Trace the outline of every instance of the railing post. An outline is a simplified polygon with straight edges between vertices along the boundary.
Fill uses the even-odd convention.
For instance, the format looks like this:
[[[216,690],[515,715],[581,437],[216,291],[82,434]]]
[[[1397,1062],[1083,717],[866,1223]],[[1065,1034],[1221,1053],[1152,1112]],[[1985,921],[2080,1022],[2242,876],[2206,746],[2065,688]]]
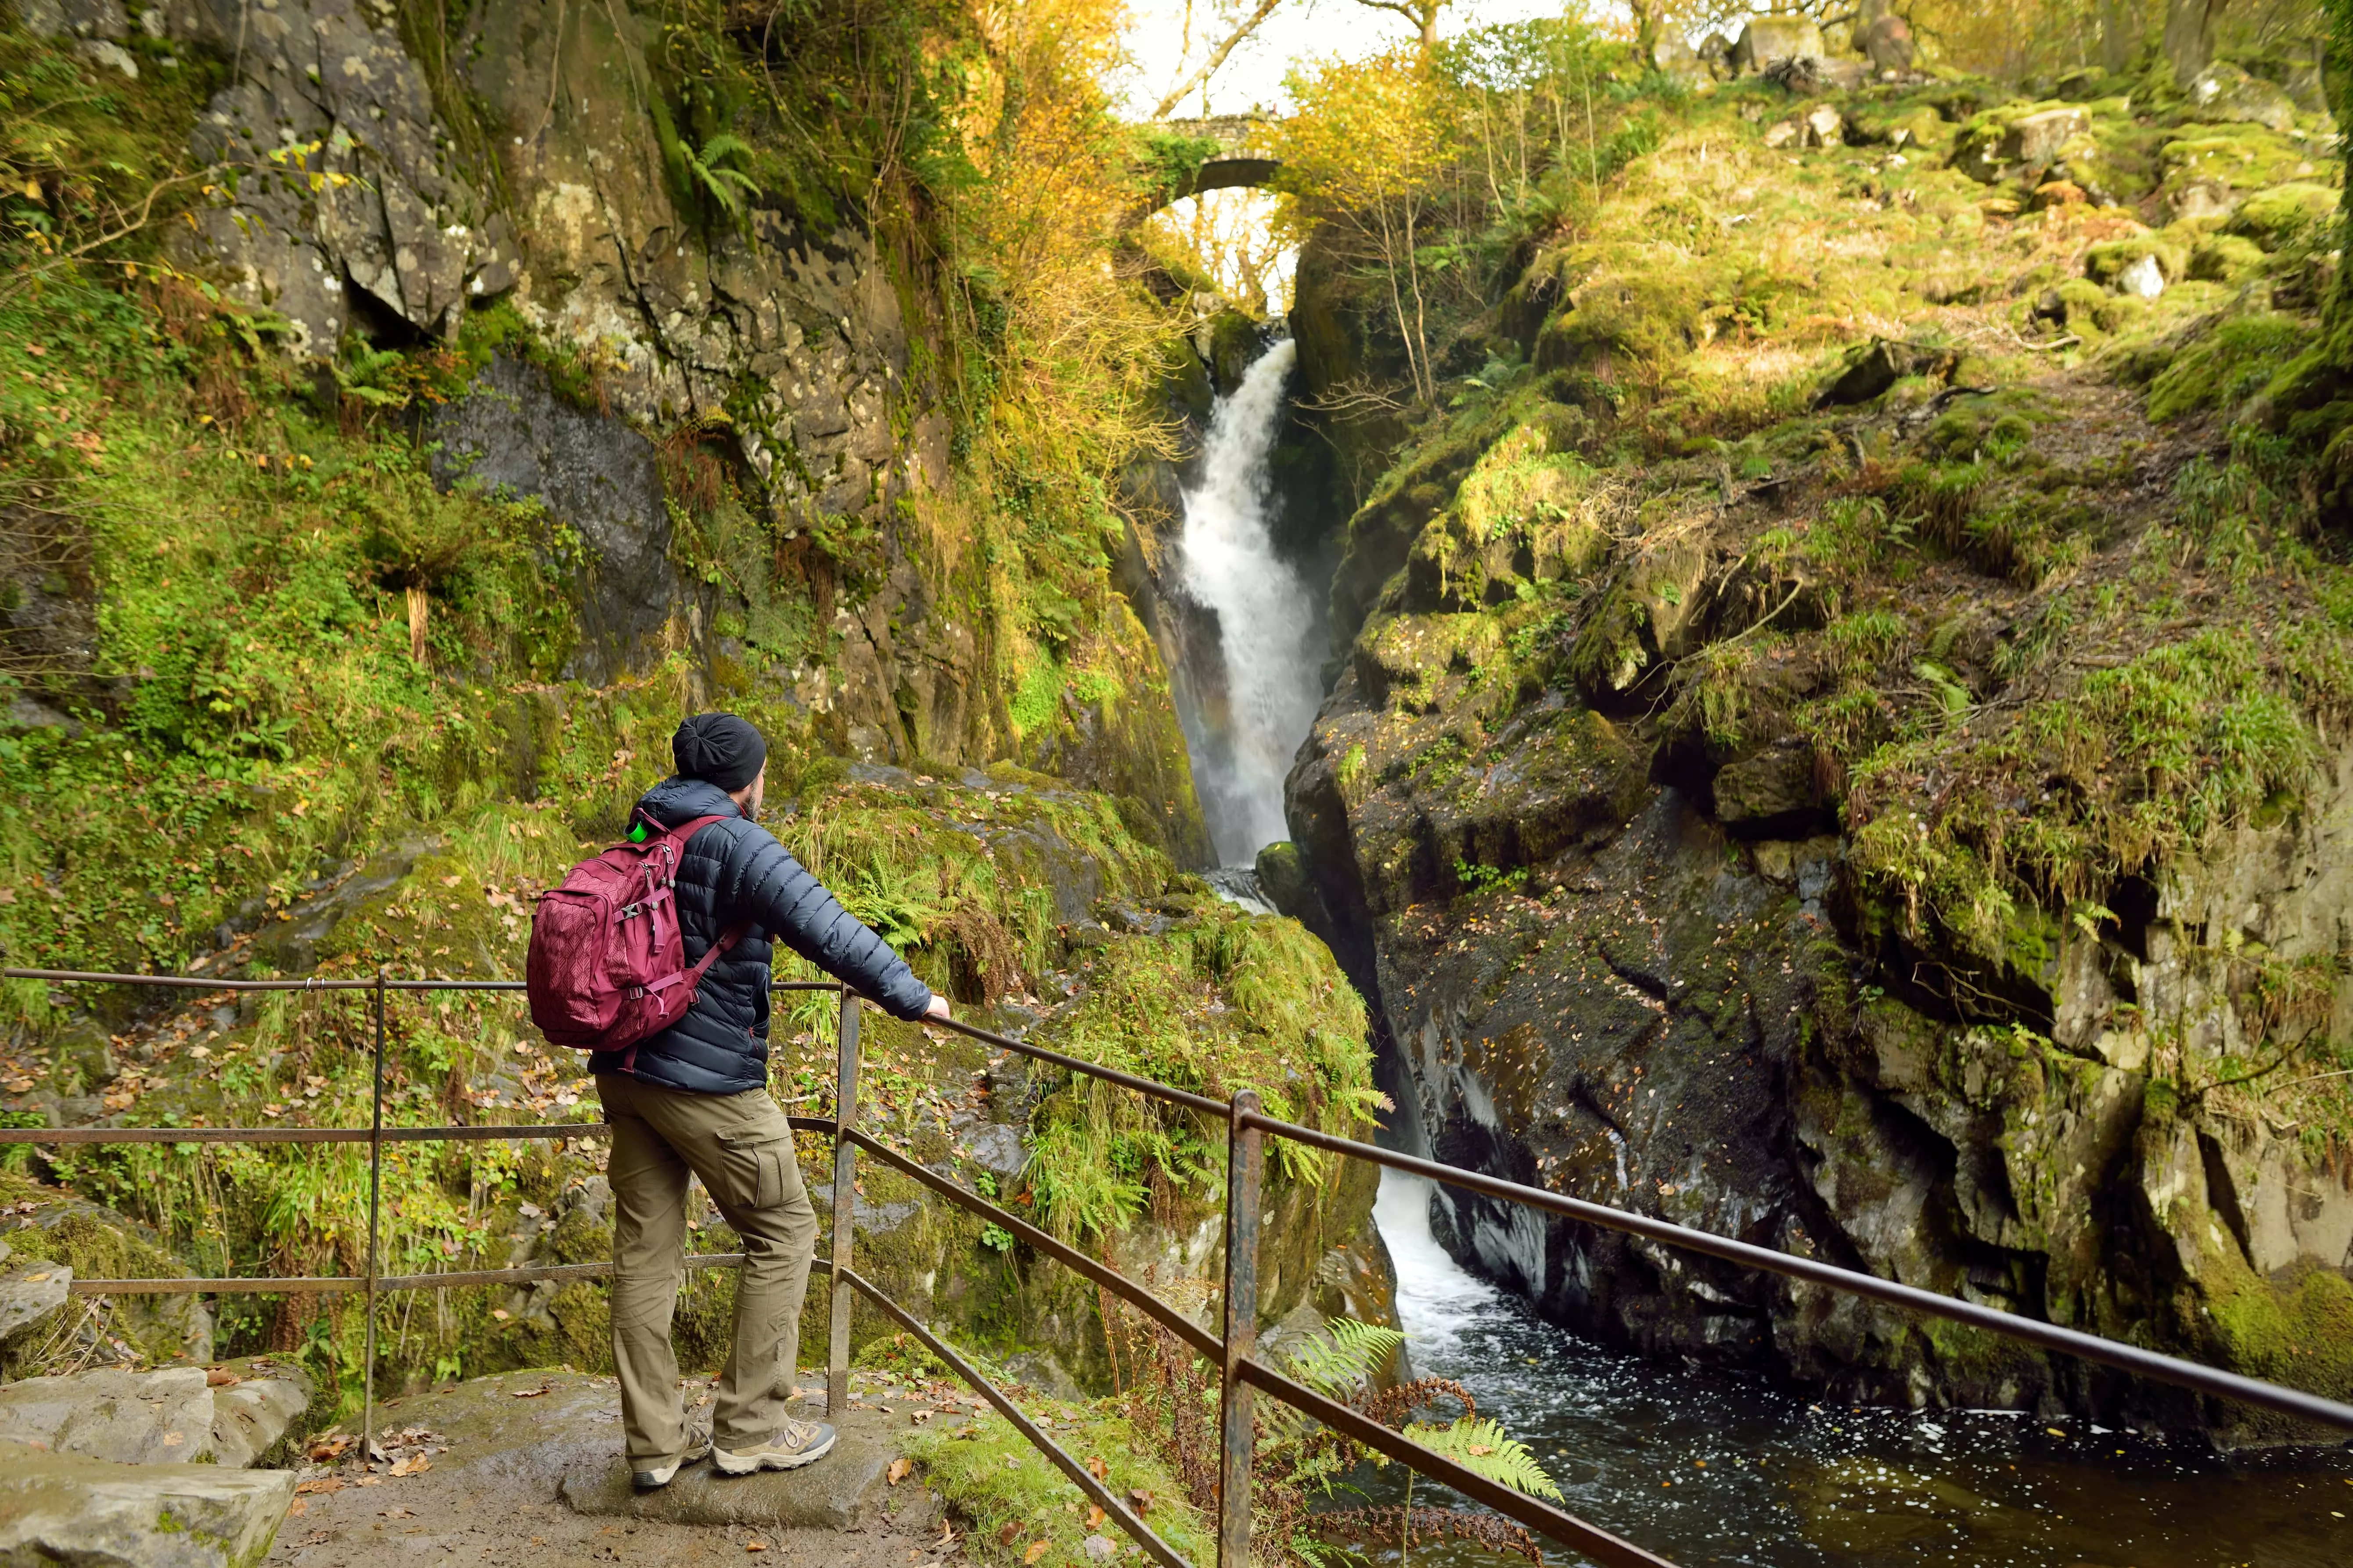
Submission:
[[[1240,1377],[1241,1365],[1254,1354],[1258,1300],[1258,1260],[1263,1165],[1261,1131],[1243,1120],[1260,1110],[1259,1096],[1245,1089],[1233,1097],[1230,1120],[1224,1305],[1225,1363],[1222,1371],[1219,1552],[1219,1568],[1247,1568],[1250,1559],[1250,1469],[1255,1448],[1251,1388]]]
[[[855,1121],[860,1059],[860,997],[844,986],[839,1016],[831,1249],[830,1329],[827,1382],[828,1416],[838,1424],[848,1407],[852,1291],[846,1277],[850,1268],[855,1210],[854,1149],[848,1137]]]
[[[377,1349],[377,1282],[380,1272],[379,1242],[385,1035],[386,970],[379,964],[374,993],[372,1099],[369,1214],[366,1256],[363,1437],[361,1458],[363,1468],[373,1463],[373,1391]]]

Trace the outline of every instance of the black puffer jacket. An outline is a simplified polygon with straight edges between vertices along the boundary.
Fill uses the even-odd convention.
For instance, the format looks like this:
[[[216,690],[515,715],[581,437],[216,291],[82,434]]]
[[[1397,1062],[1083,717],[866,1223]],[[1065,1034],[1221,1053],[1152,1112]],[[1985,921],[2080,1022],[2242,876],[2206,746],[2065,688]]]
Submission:
[[[724,817],[695,832],[685,847],[675,879],[685,958],[691,964],[736,921],[750,920],[753,929],[706,973],[691,1010],[671,1028],[638,1044],[627,1071],[645,1082],[696,1093],[732,1094],[765,1087],[772,941],[777,941],[875,999],[897,1018],[917,1018],[931,1003],[932,993],[881,938],[847,911],[767,830],[746,819],[724,792],[706,781],[672,777],[653,787],[638,803],[640,810],[669,827],[706,815]],[[624,1053],[597,1053],[589,1058],[592,1072],[623,1071]]]

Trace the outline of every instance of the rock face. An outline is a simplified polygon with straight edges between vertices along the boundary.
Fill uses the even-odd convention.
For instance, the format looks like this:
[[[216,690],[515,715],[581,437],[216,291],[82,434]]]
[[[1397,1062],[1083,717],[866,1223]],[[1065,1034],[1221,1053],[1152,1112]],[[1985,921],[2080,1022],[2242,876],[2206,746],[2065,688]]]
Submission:
[[[356,0],[174,0],[142,15],[148,30],[218,51],[236,69],[194,129],[195,151],[239,171],[180,239],[180,263],[283,317],[297,358],[330,362],[349,337],[396,348],[458,337],[471,308],[502,300],[561,371],[557,385],[501,360],[441,419],[483,479],[537,500],[588,547],[577,575],[584,635],[563,673],[604,684],[662,654],[686,652],[710,683],[752,678],[788,689],[837,749],[869,762],[1012,757],[1135,801],[1135,816],[1182,857],[1206,843],[1177,722],[1146,631],[1126,604],[1101,606],[1092,662],[1116,676],[1016,726],[976,626],[947,609],[969,587],[928,577],[924,517],[949,477],[949,418],[930,379],[914,385],[900,286],[862,231],[810,232],[765,197],[725,222],[691,209],[665,171],[648,60],[650,24],[626,7],[586,11],[557,0],[477,8],[427,57],[403,44],[396,8]],[[670,565],[671,530],[653,441],[680,460],[731,470],[759,518],[718,541],[722,558],[806,560],[810,605],[789,635],[742,570],[689,588]],[[114,0],[61,0],[37,8],[34,26],[114,49],[128,20]],[[839,646],[823,660],[789,652],[830,638]],[[437,475],[454,483],[462,465],[445,457]],[[830,552],[859,544],[848,571]]]
[[[2211,840],[2155,881],[2126,880],[2093,918],[2030,914],[1981,1006],[1905,978],[1960,961],[1901,927],[1861,879],[1815,745],[1794,733],[1720,744],[1658,724],[1666,688],[1643,681],[1803,598],[1803,584],[1761,582],[1734,551],[1713,555],[1679,527],[1532,505],[1570,423],[1539,414],[1477,430],[1472,462],[1433,481],[1428,456],[1405,463],[1358,512],[1335,604],[1366,610],[1288,785],[1288,816],[1312,895],[1275,856],[1261,879],[1285,909],[1326,910],[1339,956],[1387,1021],[1386,1085],[1407,1109],[1405,1135],[1437,1159],[2258,1373],[2338,1392],[2341,1363],[2303,1363],[2352,1311],[2353,1169],[2222,1090],[2180,1089],[2185,1048],[2207,1078],[2272,1052],[2253,974],[2311,973],[2298,1027],[2342,1040],[2353,1026],[2353,984],[2332,956],[2353,939],[2353,751],[2341,742],[2292,808]],[[2005,1345],[1441,1187],[1432,1218],[1449,1250],[1559,1320],[1619,1344],[1789,1373],[1859,1400],[2120,1411],[2141,1420],[2211,1423],[2251,1441],[2273,1430]],[[1598,598],[1549,677],[1494,678],[1515,611],[1566,578]],[[1609,526],[1650,541],[1599,566]]]
[[[438,411],[432,424],[439,446],[431,458],[437,479],[543,503],[550,520],[575,531],[585,547],[575,586],[582,639],[564,674],[606,685],[658,649],[681,589],[669,558],[671,531],[653,444],[621,422],[581,412],[556,399],[543,369],[501,355],[478,378],[471,395]]]
[[[0,1562],[26,1564],[69,1563],[96,1568],[250,1568],[263,1560],[293,1498],[295,1477],[289,1471],[246,1471],[196,1464],[132,1465],[49,1452],[15,1442],[0,1442]]]

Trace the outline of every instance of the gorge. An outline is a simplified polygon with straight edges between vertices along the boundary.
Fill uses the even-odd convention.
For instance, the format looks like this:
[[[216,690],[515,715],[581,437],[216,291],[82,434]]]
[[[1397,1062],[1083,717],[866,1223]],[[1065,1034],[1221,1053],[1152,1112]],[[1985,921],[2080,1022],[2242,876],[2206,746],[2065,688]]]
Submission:
[[[1816,22],[1759,16],[1736,51],[1546,19],[1301,68],[1288,112],[1210,139],[1122,121],[1100,82],[1123,24],[1106,11],[393,3],[44,0],[0,21],[9,100],[0,317],[1,937],[12,965],[220,976],[513,975],[533,895],[624,822],[682,712],[725,705],[764,728],[777,835],[966,1015],[1071,1053],[1414,1152],[2341,1397],[2353,1392],[2353,296],[2341,268],[2343,151],[2308,16],[2179,73],[2161,50],[2010,67]],[[1262,1268],[1267,1344],[1305,1343],[1338,1317],[1404,1324],[1412,1369],[1463,1383],[1593,1515],[1690,1562],[2049,1563],[2340,1562],[2345,1454],[2285,1424],[1467,1196],[1301,1158],[1277,1162]],[[0,1336],[6,1378],[276,1355],[347,1406],[370,1368],[353,1301],[289,1294],[59,1299],[58,1279],[350,1273],[364,1236],[364,1165],[296,1145],[56,1150],[0,1161],[8,1285],[36,1304]],[[878,1020],[867,1038],[877,1136],[1215,1318],[1224,1132],[1008,1057]],[[20,978],[1,988],[0,1111],[15,1126],[349,1126],[366,1114],[371,1022],[338,994],[144,996]],[[394,1121],[579,1120],[564,1148],[422,1152],[386,1163],[387,1247],[406,1272],[590,1263],[610,1248],[591,1086],[498,1002],[401,995],[384,1027]],[[859,1255],[930,1323],[1072,1409],[1136,1390],[1139,1362],[1096,1291],[879,1168],[857,1196]],[[601,1285],[552,1279],[406,1303],[372,1370],[387,1391],[609,1358]],[[1219,159],[1277,184],[1298,282],[1282,315],[1149,212]],[[805,997],[777,1016],[771,1088],[807,1115],[831,1109],[833,1016]],[[722,1272],[681,1299],[688,1363],[713,1359],[733,1289]],[[861,1312],[859,1353],[903,1373],[908,1346]]]

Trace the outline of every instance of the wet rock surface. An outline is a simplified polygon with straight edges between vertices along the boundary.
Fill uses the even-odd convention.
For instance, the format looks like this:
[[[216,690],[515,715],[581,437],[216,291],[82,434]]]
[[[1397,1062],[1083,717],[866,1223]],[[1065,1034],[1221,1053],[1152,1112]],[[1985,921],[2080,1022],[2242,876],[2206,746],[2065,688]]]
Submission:
[[[311,1381],[298,1367],[264,1359],[216,1369],[180,1367],[143,1373],[104,1367],[64,1375],[27,1378],[0,1386],[0,1437],[48,1451],[127,1464],[178,1464],[204,1462],[235,1469],[252,1465],[294,1429],[308,1407],[312,1391]]]
[[[563,1372],[532,1373],[481,1379],[385,1404],[378,1418],[386,1431],[415,1434],[406,1474],[360,1474],[345,1464],[306,1470],[297,1512],[270,1560],[303,1565],[414,1562],[420,1553],[459,1552],[527,1563],[606,1559],[742,1562],[754,1541],[776,1562],[904,1568],[910,1544],[940,1540],[939,1506],[917,1479],[892,1485],[887,1473],[904,1419],[856,1406],[837,1423],[842,1433],[836,1453],[801,1470],[727,1479],[714,1474],[707,1459],[685,1468],[669,1488],[642,1495],[632,1490],[623,1456],[617,1388],[613,1380]],[[821,1416],[822,1392],[803,1400],[805,1416]]]
[[[241,1470],[200,1464],[124,1464],[82,1455],[48,1452],[14,1440],[0,1439],[0,1561],[28,1563],[69,1563],[93,1568],[248,1568],[265,1556],[294,1496],[295,1479],[290,1472]]]

